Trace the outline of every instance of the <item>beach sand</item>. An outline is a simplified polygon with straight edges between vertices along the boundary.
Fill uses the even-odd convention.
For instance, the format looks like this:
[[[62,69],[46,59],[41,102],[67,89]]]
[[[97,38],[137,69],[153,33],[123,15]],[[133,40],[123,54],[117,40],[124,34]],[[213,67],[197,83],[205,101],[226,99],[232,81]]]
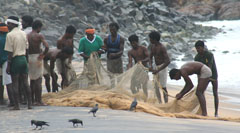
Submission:
[[[187,119],[185,117],[181,117],[181,114],[173,115],[164,115],[167,117],[162,117],[153,113],[145,113],[138,109],[134,112],[127,111],[123,109],[117,110],[108,109],[107,107],[98,107],[100,108],[96,115],[98,117],[92,117],[92,114],[88,114],[88,112],[94,104],[90,103],[86,104],[87,107],[69,107],[47,106],[41,106],[35,107],[31,110],[27,110],[25,106],[21,106],[21,111],[11,111],[4,105],[0,106],[0,133],[19,132],[59,132],[68,133],[81,132],[90,133],[94,132],[103,133],[128,133],[133,132],[144,133],[149,132],[153,133],[158,132],[186,132],[201,133],[205,131],[214,133],[225,132],[238,133],[240,130],[240,116],[239,105],[233,104],[226,102],[227,98],[220,96],[219,113],[219,120],[214,120],[214,106],[213,97],[211,93],[206,93],[207,106],[208,112],[208,117],[194,116]],[[42,120],[49,122],[50,126],[46,127],[40,131],[33,130],[35,127],[31,127],[30,123],[31,119]],[[73,128],[71,123],[68,122],[68,120],[73,118],[77,118],[83,120],[84,125],[83,127]],[[167,86],[169,93],[174,96],[183,88],[181,86],[171,85],[168,84]],[[169,98],[169,101],[174,100],[173,98]],[[233,122],[234,120],[238,120],[238,122]],[[79,69],[81,66],[77,65]],[[46,93],[45,87],[44,92]],[[207,88],[210,90],[212,88]]]

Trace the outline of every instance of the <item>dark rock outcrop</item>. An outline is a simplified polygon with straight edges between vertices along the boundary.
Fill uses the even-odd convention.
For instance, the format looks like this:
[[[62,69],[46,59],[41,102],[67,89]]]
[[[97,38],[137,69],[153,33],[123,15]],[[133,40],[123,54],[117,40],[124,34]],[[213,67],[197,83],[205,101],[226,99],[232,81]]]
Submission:
[[[34,19],[39,19],[43,21],[44,25],[42,33],[46,38],[48,42],[52,47],[56,47],[56,42],[59,37],[64,34],[67,25],[74,25],[78,30],[75,36],[75,41],[74,43],[77,49],[79,39],[84,36],[84,31],[86,27],[91,26],[95,27],[97,31],[97,34],[104,38],[108,33],[108,24],[111,22],[116,22],[120,25],[120,29],[119,33],[124,37],[126,41],[124,57],[124,61],[127,62],[127,51],[131,48],[127,40],[128,36],[132,34],[136,34],[139,36],[141,44],[149,47],[149,42],[148,35],[151,30],[156,30],[162,33],[161,42],[166,45],[167,48],[172,60],[176,60],[176,57],[181,54],[186,53],[186,57],[191,58],[189,57],[195,41],[201,39],[206,39],[221,31],[212,27],[205,27],[195,24],[185,15],[176,11],[176,10],[165,5],[171,5],[171,3],[167,3],[167,1],[151,0],[138,0],[134,1],[120,0],[114,1],[116,0],[0,0],[0,20],[4,20],[8,16],[15,15],[19,17],[26,15],[30,15],[34,17]],[[210,15],[212,14],[211,10],[205,12],[205,15]]]
[[[240,1],[236,0],[171,0],[171,3],[168,5],[174,8],[178,11],[190,17],[194,20],[200,20],[204,21],[209,20],[235,20],[240,19]]]

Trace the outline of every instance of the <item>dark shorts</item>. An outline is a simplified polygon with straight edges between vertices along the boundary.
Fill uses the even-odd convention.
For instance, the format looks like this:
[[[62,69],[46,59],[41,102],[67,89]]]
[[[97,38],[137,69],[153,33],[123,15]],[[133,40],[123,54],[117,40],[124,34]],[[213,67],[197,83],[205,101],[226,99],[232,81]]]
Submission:
[[[11,74],[15,75],[20,74],[28,74],[28,64],[26,58],[26,56],[17,56],[13,57],[11,64],[11,70],[10,68]]]

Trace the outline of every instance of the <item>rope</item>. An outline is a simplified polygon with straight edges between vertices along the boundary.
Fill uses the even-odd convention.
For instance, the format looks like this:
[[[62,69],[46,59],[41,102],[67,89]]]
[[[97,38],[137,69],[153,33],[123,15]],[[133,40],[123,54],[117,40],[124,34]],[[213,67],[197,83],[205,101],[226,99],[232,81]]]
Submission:
[[[157,79],[157,75],[155,73],[153,76],[153,80],[154,86],[156,82],[159,87],[160,89],[161,87],[161,91],[162,90],[164,94],[168,95],[169,97],[176,98],[176,97],[169,94],[163,89],[160,83]]]

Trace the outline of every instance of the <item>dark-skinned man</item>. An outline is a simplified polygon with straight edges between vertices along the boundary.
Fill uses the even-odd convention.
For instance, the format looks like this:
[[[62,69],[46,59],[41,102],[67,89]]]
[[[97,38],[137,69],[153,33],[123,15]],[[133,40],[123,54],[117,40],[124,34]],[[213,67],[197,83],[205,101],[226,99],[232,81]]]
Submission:
[[[73,49],[71,47],[67,46],[62,49],[50,49],[47,53],[44,58],[44,75],[49,74],[47,75],[51,75],[52,79],[52,92],[58,92],[57,75],[54,70],[55,66],[55,63],[57,59],[59,59],[63,62],[67,59],[73,55]],[[66,66],[62,64],[61,68],[62,67],[66,67]],[[48,61],[50,61],[50,66],[48,65]],[[50,84],[50,81],[46,81],[49,82]],[[51,79],[49,78],[48,78],[49,80]],[[50,90],[49,91],[50,93]]]
[[[5,50],[8,51],[8,63],[7,70],[6,70],[9,75],[10,73],[12,78],[13,92],[14,102],[14,106],[13,110],[18,110],[20,109],[19,104],[19,90],[18,92],[19,86],[19,80],[22,80],[23,84],[23,88],[27,95],[28,106],[28,110],[29,109],[33,108],[31,107],[32,103],[31,92],[28,81],[28,66],[26,56],[28,52],[27,50],[29,45],[28,44],[26,33],[18,28],[19,24],[19,18],[14,16],[10,16],[7,20],[7,25],[10,32],[7,35]]]
[[[41,98],[42,94],[42,85],[43,67],[43,59],[47,52],[48,52],[49,47],[44,37],[40,32],[43,25],[41,21],[39,20],[35,20],[33,23],[32,27],[32,31],[27,35],[29,44],[29,56],[28,54],[29,62],[29,71],[30,85],[32,93],[32,102],[36,104],[34,105],[43,105]],[[43,45],[45,48],[46,49],[42,52],[41,46]]]
[[[214,98],[215,110],[215,117],[218,117],[218,106],[219,102],[218,93],[218,76],[217,69],[215,61],[214,56],[211,52],[206,49],[205,50],[205,46],[204,42],[199,40],[195,43],[195,47],[198,53],[195,57],[194,60],[197,61],[201,62],[206,65],[211,69],[212,73],[212,78],[211,76],[210,81],[212,84]]]
[[[204,93],[208,85],[210,77],[212,76],[212,72],[210,68],[202,63],[200,62],[189,62],[182,65],[180,69],[174,69],[170,70],[169,75],[171,79],[180,80],[182,76],[184,78],[185,84],[184,88],[176,95],[176,99],[179,100],[194,87],[194,86],[191,79],[190,80],[190,75],[196,74],[197,76],[198,74],[198,84],[196,90],[196,94],[199,101],[203,116],[207,116],[207,111],[206,102],[205,98]]]
[[[74,71],[71,63],[72,61],[72,55],[70,58],[65,60],[65,62],[61,62],[60,58],[59,60],[58,58],[56,62],[58,65],[56,65],[60,67],[58,67],[58,72],[60,73],[62,78],[61,86],[64,90],[64,87],[68,86],[73,79],[74,81],[74,76],[76,75],[75,71]],[[65,47],[72,47],[70,48],[74,49],[73,38],[76,32],[76,30],[74,26],[70,25],[68,26],[67,27],[65,33],[57,42],[57,48],[59,49],[63,49]],[[63,65],[65,65],[68,67],[63,67],[67,69],[63,69],[61,66]],[[70,72],[71,70],[74,74],[73,75],[69,74]]]
[[[127,64],[128,69],[132,67],[133,65],[133,59],[135,63],[135,64],[141,62],[144,66],[148,68],[149,66],[149,56],[147,48],[146,48],[143,46],[139,45],[139,40],[137,35],[132,35],[127,39],[129,40],[132,47],[133,48],[129,51],[128,52],[128,66]],[[142,72],[145,73],[144,77],[146,77],[144,81],[145,82],[138,83],[137,86],[134,86],[133,83],[135,83],[139,81],[138,78],[143,78],[141,77],[133,77],[131,87],[130,87],[132,91],[133,94],[137,93],[136,88],[137,87],[142,86],[143,90],[144,93],[147,98],[148,96],[147,83],[149,78],[148,77],[148,72]]]
[[[164,92],[163,91],[164,96],[164,100],[166,104],[168,101],[168,94],[166,86],[167,82],[167,67],[170,63],[170,60],[165,47],[161,42],[160,44],[160,38],[161,36],[159,32],[153,31],[149,34],[150,41],[152,46],[151,48],[150,59],[150,70],[156,77],[156,81],[157,79],[160,83]],[[162,103],[161,98],[160,91],[156,84],[155,87],[155,92],[159,103]],[[152,65],[153,63],[153,57],[154,57],[156,66],[155,70]]]

